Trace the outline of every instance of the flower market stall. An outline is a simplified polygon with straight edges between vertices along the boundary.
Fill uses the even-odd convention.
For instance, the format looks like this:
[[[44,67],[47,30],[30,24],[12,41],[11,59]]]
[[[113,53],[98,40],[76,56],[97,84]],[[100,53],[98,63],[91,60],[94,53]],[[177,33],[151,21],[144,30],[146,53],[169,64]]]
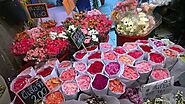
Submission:
[[[159,24],[151,13],[154,6],[147,4],[142,4],[141,8],[136,8],[138,3],[134,0],[126,0],[126,1],[119,3],[115,8],[112,14],[112,20],[98,10],[95,9],[87,12],[74,13],[72,17],[67,18],[58,26],[54,20],[43,22],[38,26],[16,34],[15,40],[11,47],[13,55],[14,54],[21,57],[26,62],[34,62],[34,64],[22,70],[10,84],[10,90],[16,95],[11,103],[15,104],[97,104],[184,104],[185,102],[183,91],[185,91],[185,89],[174,86],[174,82],[178,80],[178,76],[185,72],[184,68],[185,64],[185,49],[179,45],[178,45],[167,39],[148,38],[149,33]],[[114,48],[112,44],[108,43],[109,37],[109,33],[113,23],[115,26],[115,32],[117,33],[118,45]]]

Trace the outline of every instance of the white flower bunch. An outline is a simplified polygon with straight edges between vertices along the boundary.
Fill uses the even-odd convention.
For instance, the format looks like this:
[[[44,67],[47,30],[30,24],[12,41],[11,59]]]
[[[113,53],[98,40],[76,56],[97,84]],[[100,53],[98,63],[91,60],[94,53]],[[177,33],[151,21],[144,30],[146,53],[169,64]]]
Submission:
[[[59,38],[68,39],[68,37],[67,37],[65,32],[63,32],[58,34],[57,32],[50,32],[49,35],[52,40],[56,40],[54,39]]]

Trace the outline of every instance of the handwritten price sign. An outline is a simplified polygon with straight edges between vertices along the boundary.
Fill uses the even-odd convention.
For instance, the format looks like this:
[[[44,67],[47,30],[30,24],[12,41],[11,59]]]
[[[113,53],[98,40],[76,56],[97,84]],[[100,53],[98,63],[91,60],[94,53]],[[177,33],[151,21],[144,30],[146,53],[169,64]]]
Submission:
[[[45,84],[43,83],[41,79],[39,79],[35,81],[28,86],[26,87],[18,93],[19,96],[25,104],[35,104],[37,102],[49,93],[49,91]]]
[[[150,83],[143,85],[141,89],[142,95],[144,101],[147,99],[152,99],[157,97],[161,97],[161,95],[166,94],[171,92],[173,87],[174,81],[174,77],[169,77],[171,78],[168,78],[161,80]]]
[[[46,4],[44,3],[40,3],[38,4],[28,4],[27,7],[27,11],[29,12],[29,16],[32,18],[40,18],[49,17]]]

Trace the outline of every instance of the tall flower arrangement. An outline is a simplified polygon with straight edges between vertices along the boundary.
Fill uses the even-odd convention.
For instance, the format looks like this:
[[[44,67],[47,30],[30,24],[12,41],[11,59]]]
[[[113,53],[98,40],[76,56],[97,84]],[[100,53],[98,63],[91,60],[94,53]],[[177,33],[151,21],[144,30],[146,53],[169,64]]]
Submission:
[[[107,39],[108,33],[111,28],[112,24],[112,21],[108,18],[107,18],[105,14],[102,14],[99,10],[93,9],[95,10],[88,11],[86,14],[81,12],[82,13],[78,13],[74,14],[73,18],[68,18],[63,22],[62,23],[66,29],[68,36],[69,36],[75,32],[77,28],[80,28],[84,34],[85,34],[86,38],[84,42],[85,45],[93,44],[97,44],[97,43],[105,41]]]
[[[65,34],[63,31],[63,27],[59,26],[60,27],[54,27],[46,30],[41,27],[36,27],[29,30],[25,30],[24,32],[18,33],[16,35],[15,40],[12,45],[11,47],[12,51],[15,55],[25,55],[24,60],[25,61],[32,61],[39,62],[43,61],[48,58],[52,56],[54,56],[60,54],[62,50],[64,50],[68,47],[69,43],[65,36]]]

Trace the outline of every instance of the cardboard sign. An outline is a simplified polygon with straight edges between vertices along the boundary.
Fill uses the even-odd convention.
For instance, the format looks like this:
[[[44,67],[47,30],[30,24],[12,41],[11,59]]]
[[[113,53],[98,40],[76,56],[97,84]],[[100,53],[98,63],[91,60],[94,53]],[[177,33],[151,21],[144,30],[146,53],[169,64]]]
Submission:
[[[77,29],[77,31],[72,34],[71,37],[71,38],[75,44],[78,49],[80,48],[80,47],[83,43],[85,39],[85,35],[84,34],[81,30],[82,29]]]
[[[18,91],[18,95],[22,100],[25,104],[34,104],[40,100],[49,93],[49,90],[48,89],[41,79],[39,79],[35,81],[28,86],[24,88],[24,89],[19,92]]]
[[[67,14],[69,15],[74,9],[76,7],[74,1],[75,0],[64,0],[63,3],[65,9]]]
[[[150,83],[143,85],[141,89],[142,95],[144,101],[147,99],[152,99],[158,97],[162,97],[160,96],[171,92],[173,88],[174,81],[174,77],[171,77],[161,80]]]
[[[27,9],[28,13],[29,11],[29,16],[32,18],[40,18],[49,17],[47,7],[45,3],[41,3],[37,4],[30,4],[26,5]]]

